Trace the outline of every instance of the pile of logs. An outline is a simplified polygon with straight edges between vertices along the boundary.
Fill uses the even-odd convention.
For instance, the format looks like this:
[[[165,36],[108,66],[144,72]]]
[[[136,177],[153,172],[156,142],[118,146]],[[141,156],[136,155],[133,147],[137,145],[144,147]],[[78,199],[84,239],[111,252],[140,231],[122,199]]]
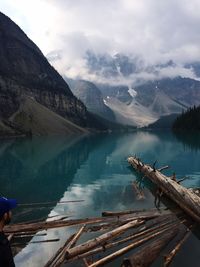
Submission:
[[[62,218],[58,220],[50,221],[42,221],[10,225],[5,227],[5,232],[10,240],[14,243],[16,239],[38,235],[45,235],[48,229],[80,225],[78,231],[75,231],[50,259],[46,262],[45,267],[70,266],[82,266],[93,267],[102,266],[117,259],[121,267],[149,267],[160,256],[164,267],[168,267],[184,243],[188,238],[191,232],[200,223],[200,198],[196,191],[187,189],[182,186],[176,181],[175,176],[169,177],[165,176],[160,172],[167,167],[156,170],[155,166],[145,165],[140,160],[135,157],[131,157],[127,160],[134,168],[155,183],[160,191],[178,204],[177,208],[172,210],[163,209],[114,211],[108,211],[102,212],[102,216],[98,217],[79,219],[74,219]],[[81,238],[85,233],[93,232],[95,237],[85,242],[81,242]],[[141,199],[142,192],[138,191],[136,185],[137,184],[133,184],[134,190],[137,190],[139,199]],[[43,240],[40,242],[57,242],[58,240]],[[42,230],[46,232],[37,233]]]
[[[51,228],[64,227],[75,225],[80,225],[80,229],[72,235],[45,265],[45,267],[66,265],[75,266],[102,266],[124,255],[133,249],[133,255],[121,261],[121,266],[149,266],[160,254],[163,249],[168,245],[170,241],[174,240],[174,248],[163,260],[163,266],[168,266],[180,248],[183,242],[183,236],[185,241],[190,232],[190,228],[193,226],[193,222],[189,221],[180,210],[173,210],[173,212],[168,210],[160,210],[153,209],[137,211],[132,210],[113,212],[103,212],[101,217],[69,220],[58,220],[47,222],[39,222],[22,224],[18,224],[7,226],[5,230],[6,234],[13,239],[25,236],[31,236],[42,230],[46,230]],[[82,234],[95,231],[96,237],[78,245],[76,244]],[[134,253],[135,248],[141,248],[141,249]],[[99,255],[103,255],[100,260]],[[54,242],[48,240],[45,242]],[[149,256],[144,257],[145,254]]]

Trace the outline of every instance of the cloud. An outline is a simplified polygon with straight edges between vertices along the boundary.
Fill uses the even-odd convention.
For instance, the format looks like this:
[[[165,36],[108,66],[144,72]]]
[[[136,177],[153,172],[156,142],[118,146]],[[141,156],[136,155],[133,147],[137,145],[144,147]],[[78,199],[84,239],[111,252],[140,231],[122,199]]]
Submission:
[[[197,0],[185,1],[187,0],[169,0],[165,1],[151,0],[103,0],[99,1],[87,0],[78,0],[74,1],[68,0],[37,0],[33,1],[19,0],[1,0],[2,11],[13,19],[25,30],[28,35],[41,49],[45,55],[53,51],[60,51],[61,55],[60,59],[51,63],[62,73],[71,76],[75,76],[89,75],[84,57],[85,54],[88,49],[98,54],[105,53],[111,54],[120,53],[130,54],[141,57],[147,65],[156,64],[166,62],[171,59],[179,65],[190,62],[200,60],[200,34],[199,30],[200,20],[199,12],[200,8],[200,2]],[[188,76],[192,74],[187,70]],[[160,72],[164,75],[164,71]],[[168,72],[170,75],[170,68]],[[186,76],[186,70],[184,72]]]

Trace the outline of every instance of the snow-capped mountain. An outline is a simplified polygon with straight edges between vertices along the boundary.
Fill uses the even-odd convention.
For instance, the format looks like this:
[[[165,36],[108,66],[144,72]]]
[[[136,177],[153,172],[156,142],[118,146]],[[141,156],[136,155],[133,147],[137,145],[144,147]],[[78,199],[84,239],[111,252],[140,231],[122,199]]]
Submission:
[[[191,106],[200,104],[200,64],[198,61],[193,63],[184,64],[176,63],[172,60],[154,64],[147,63],[139,56],[128,55],[119,53],[113,55],[107,54],[97,54],[90,50],[88,50],[83,58],[84,62],[84,75],[81,79],[92,81],[93,86],[85,81],[84,86],[80,84],[77,93],[74,87],[74,92],[85,104],[94,113],[99,114],[99,107],[107,107],[114,116],[111,120],[113,121],[115,116],[115,121],[122,124],[131,124],[139,127],[147,125],[155,121],[162,116],[179,113]],[[54,54],[49,54],[49,60],[53,61],[58,61],[62,56],[59,50]],[[101,98],[101,105],[94,105],[95,102]],[[107,114],[100,112],[103,117],[108,118]],[[93,101],[89,101],[89,94],[91,94]],[[100,97],[99,91],[101,91],[102,96]]]

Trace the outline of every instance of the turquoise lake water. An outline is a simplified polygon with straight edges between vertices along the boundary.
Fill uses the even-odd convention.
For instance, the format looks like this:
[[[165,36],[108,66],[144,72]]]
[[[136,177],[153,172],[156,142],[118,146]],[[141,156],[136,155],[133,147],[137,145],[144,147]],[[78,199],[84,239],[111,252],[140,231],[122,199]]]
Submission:
[[[188,177],[183,183],[186,187],[200,187],[200,138],[198,134],[188,135],[184,134],[175,135],[170,132],[136,132],[127,134],[102,134],[80,138],[52,137],[35,137],[31,139],[0,140],[0,183],[1,195],[17,199],[19,203],[45,202],[50,201],[55,202],[55,204],[39,207],[19,207],[14,211],[13,222],[28,221],[38,219],[44,219],[49,216],[60,215],[66,215],[70,218],[82,218],[90,216],[101,216],[101,212],[107,210],[114,210],[154,208],[154,197],[148,188],[144,188],[145,200],[138,200],[133,190],[131,183],[139,177],[129,167],[126,157],[137,154],[145,163],[152,164],[157,159],[157,166],[170,165],[170,169],[164,173],[171,175],[175,171],[177,178]],[[15,257],[16,266],[42,267],[48,259],[55,251],[66,240],[69,235],[75,231],[75,226],[63,229],[49,230],[46,237],[33,237],[32,241],[53,238],[59,238],[60,242],[41,244],[27,244],[23,250]],[[200,267],[200,248],[198,235],[191,235],[171,265],[173,267]],[[60,204],[56,202],[67,200],[84,200],[83,202]],[[119,266],[122,258],[106,266]],[[159,260],[152,266],[160,266]],[[84,242],[84,237],[79,241]],[[70,266],[82,266],[80,264]]]

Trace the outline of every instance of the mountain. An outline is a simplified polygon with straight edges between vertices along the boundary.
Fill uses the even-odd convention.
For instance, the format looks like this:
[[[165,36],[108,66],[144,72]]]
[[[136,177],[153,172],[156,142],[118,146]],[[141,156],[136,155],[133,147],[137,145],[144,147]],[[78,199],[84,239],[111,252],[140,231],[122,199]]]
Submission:
[[[147,129],[171,129],[176,119],[180,114],[171,114],[169,115],[161,116],[158,120],[153,123],[148,125]]]
[[[178,103],[172,99],[161,90],[151,90],[151,87],[144,87],[146,91],[139,88],[133,88],[125,86],[116,86],[102,85],[98,85],[102,92],[106,100],[106,104],[115,112],[117,122],[127,124],[143,127],[148,125],[159,119],[159,117],[173,113],[180,113],[185,106]]]
[[[106,105],[101,92],[97,86],[93,83],[88,81],[82,80],[78,80],[66,79],[66,80],[70,86],[70,88],[76,97],[82,101],[85,105],[89,111],[102,117],[106,119],[107,120],[115,121],[115,116],[112,110]]]
[[[115,85],[103,84],[97,83],[98,88],[100,89],[105,100],[106,100],[111,97],[116,98],[120,101],[128,104],[129,103],[131,102],[133,98],[133,94],[130,91],[129,87],[125,85]]]
[[[177,77],[172,79],[168,78],[160,80],[147,82],[143,85],[137,86],[133,89],[135,89],[137,93],[136,99],[142,104],[146,106],[149,106],[154,100],[158,92],[161,92],[168,96],[173,102],[176,102],[178,109],[183,108],[187,108],[187,107],[200,104],[200,82],[197,80],[192,79],[188,78]],[[175,114],[175,107],[172,108]]]
[[[107,129],[102,123],[95,122],[95,118],[87,110],[84,104],[74,96],[66,82],[59,74],[49,63],[40,50],[13,21],[0,12],[0,135],[14,135],[31,133],[36,135],[47,134],[57,134],[84,133],[87,131],[82,127]]]
[[[189,69],[192,69],[196,76],[199,77],[200,77],[200,62],[198,61],[194,62],[193,62],[186,64],[185,63],[185,67]]]
[[[91,77],[92,81],[101,92],[103,97],[104,104],[113,112],[117,123],[126,125],[129,124],[139,127],[143,127],[154,122],[163,116],[167,116],[171,114],[179,114],[184,110],[194,105],[200,105],[200,64],[198,60],[189,64],[177,63],[171,60],[153,64],[144,61],[141,56],[121,53],[113,55],[106,53],[94,53],[91,49],[85,53],[84,60],[85,72],[89,78]],[[57,51],[54,53],[52,52],[49,56],[52,62],[62,60],[62,51]],[[90,110],[91,103],[82,98],[83,101]],[[93,106],[93,111],[95,110],[95,106]]]
[[[85,55],[85,59],[89,72],[103,78],[108,78],[127,77],[131,75],[131,74],[138,73],[143,70],[144,66],[143,60],[140,57],[122,54],[123,53],[118,53],[113,56],[110,55],[106,53],[102,54],[95,54],[92,50],[88,50]]]

